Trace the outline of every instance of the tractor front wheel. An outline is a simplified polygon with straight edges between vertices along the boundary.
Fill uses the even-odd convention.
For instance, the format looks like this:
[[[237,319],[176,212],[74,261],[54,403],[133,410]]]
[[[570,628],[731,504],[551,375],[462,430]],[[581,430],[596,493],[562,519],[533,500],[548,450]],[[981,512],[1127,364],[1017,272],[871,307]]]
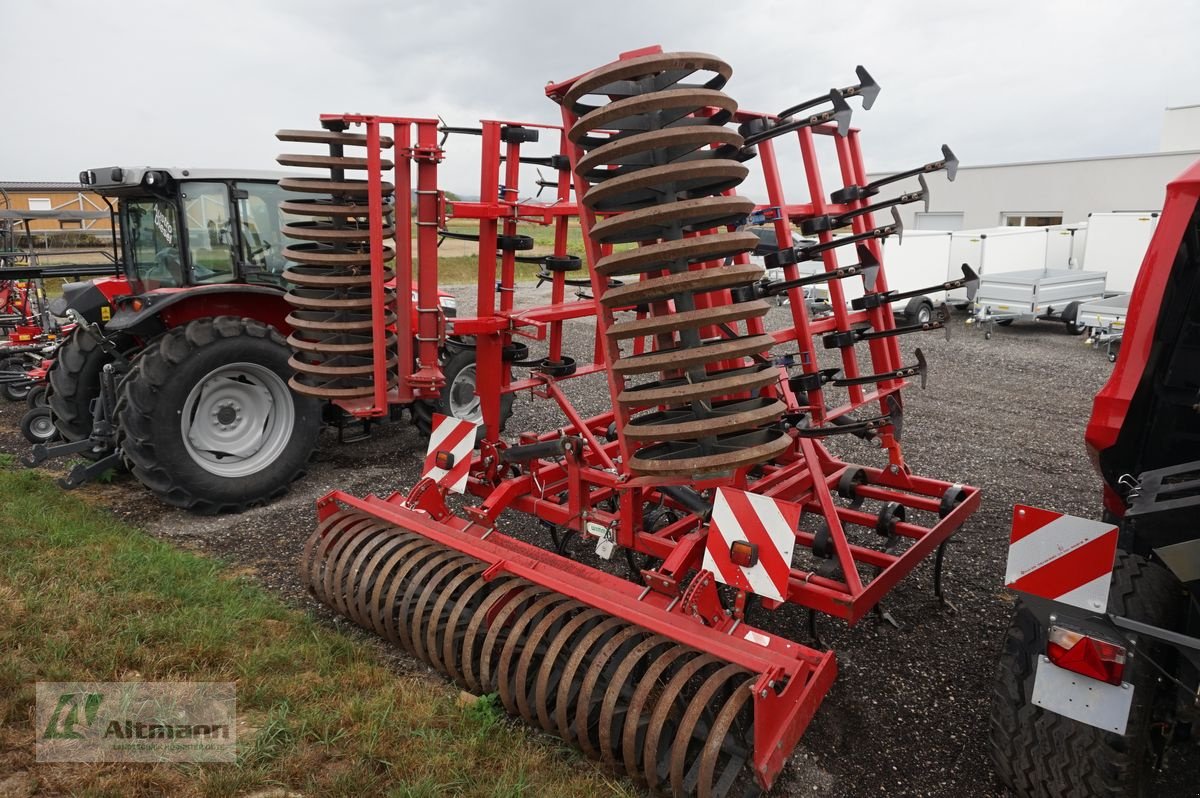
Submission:
[[[268,325],[252,319],[225,316],[198,320],[168,332],[146,348],[123,383],[117,409],[123,451],[134,475],[167,503],[205,514],[236,512],[271,501],[286,492],[290,483],[302,475],[316,444],[322,412],[318,400],[293,393],[288,386],[290,352],[283,337]]]
[[[1154,754],[1150,741],[1157,688],[1157,671],[1139,655],[1128,659],[1124,677],[1135,692],[1124,736],[1078,722],[1030,703],[1038,661],[1046,651],[1046,629],[1029,609],[1019,602],[1004,644],[991,701],[991,754],[999,778],[1020,798],[1083,798],[1096,795],[1129,798],[1147,795]],[[1119,553],[1112,577],[1108,612],[1161,627],[1173,628],[1182,595],[1173,576],[1168,571],[1137,556]]]

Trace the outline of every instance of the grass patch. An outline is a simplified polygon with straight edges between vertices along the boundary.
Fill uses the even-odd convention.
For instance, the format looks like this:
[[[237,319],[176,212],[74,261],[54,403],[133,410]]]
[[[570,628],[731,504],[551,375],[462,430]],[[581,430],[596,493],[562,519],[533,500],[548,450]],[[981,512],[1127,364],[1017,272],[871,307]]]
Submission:
[[[0,719],[0,789],[26,787],[49,794],[225,796],[275,788],[320,796],[422,796],[623,795],[627,789],[584,761],[579,754],[508,720],[495,695],[464,703],[448,684],[396,674],[380,662],[372,647],[292,609],[247,580],[228,576],[220,563],[173,547],[120,523],[59,489],[36,472],[0,470]],[[235,764],[199,765],[159,764],[35,765],[32,728],[34,681],[184,680],[237,682],[240,760]]]

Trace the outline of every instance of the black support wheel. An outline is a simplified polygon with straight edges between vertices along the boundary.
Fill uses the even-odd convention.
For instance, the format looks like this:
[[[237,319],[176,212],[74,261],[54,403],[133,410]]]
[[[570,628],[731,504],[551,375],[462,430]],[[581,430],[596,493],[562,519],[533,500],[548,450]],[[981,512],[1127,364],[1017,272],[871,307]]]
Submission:
[[[321,418],[320,400],[295,394],[288,386],[290,352],[283,337],[270,326],[252,319],[224,316],[197,320],[162,335],[145,349],[122,384],[116,409],[122,445],[128,465],[137,478],[167,503],[205,514],[235,512],[266,503],[284,494],[293,481],[302,475],[316,444]]]
[[[6,382],[0,388],[5,399],[14,402],[24,401],[31,390],[29,383]],[[11,357],[0,363],[0,371],[15,375],[19,372],[26,372],[24,359],[20,357]]]
[[[437,413],[482,424],[483,420],[482,403],[477,391],[476,350],[471,348],[451,352],[443,363],[442,368],[446,383],[440,396],[434,401],[416,401],[412,408],[413,421],[423,435],[427,436],[431,433],[433,413]],[[503,394],[500,400],[500,433],[512,416],[515,394]]]
[[[1124,676],[1135,691],[1126,734],[1120,735],[1083,724],[1031,704],[1037,661],[1045,653],[1047,631],[1029,609],[1018,603],[1001,655],[991,703],[991,754],[999,779],[1021,798],[1084,798],[1092,795],[1128,798],[1147,796],[1154,757],[1150,738],[1158,689],[1157,670],[1140,655],[1129,658]],[[1163,568],[1132,555],[1119,553],[1111,584],[1109,612],[1166,628],[1174,627],[1182,596],[1175,578]]]
[[[32,444],[43,444],[53,442],[58,436],[58,432],[55,427],[48,407],[41,406],[29,409],[23,416],[20,422],[21,431],[26,440]]]
[[[48,374],[47,402],[60,435],[65,441],[77,441],[88,437],[92,428],[92,402],[100,394],[100,379],[103,366],[113,361],[113,357],[102,349],[98,340],[83,329],[77,327],[57,351]],[[121,351],[126,352],[134,345],[133,339],[122,337],[115,342]],[[85,452],[80,455],[88,458],[93,453]]]

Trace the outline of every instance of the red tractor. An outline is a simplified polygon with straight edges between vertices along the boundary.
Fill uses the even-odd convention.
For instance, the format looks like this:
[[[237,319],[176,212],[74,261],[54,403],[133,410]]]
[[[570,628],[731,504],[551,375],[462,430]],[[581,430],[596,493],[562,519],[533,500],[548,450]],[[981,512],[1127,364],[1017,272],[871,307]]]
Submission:
[[[279,496],[303,472],[324,420],[340,425],[353,417],[318,399],[288,387],[293,372],[286,337],[293,332],[286,297],[288,263],[283,230],[293,218],[279,208],[286,195],[275,173],[111,167],[81,172],[81,183],[117,202],[124,275],[65,285],[62,297],[50,304],[55,315],[68,316],[79,325],[60,349],[49,372],[48,406],[63,444],[35,446],[30,466],[56,455],[77,454],[93,462],[76,467],[62,483],[69,488],[124,463],[138,479],[167,503],[204,513],[239,511]],[[455,315],[455,299],[439,291],[438,319]]]
[[[1128,796],[1148,794],[1155,770],[1170,756],[1188,760],[1178,768],[1195,790],[1198,753],[1194,744],[1200,712],[1200,537],[1195,516],[1200,503],[1200,171],[1199,162],[1168,186],[1164,212],[1143,262],[1132,297],[1122,354],[1107,384],[1097,394],[1085,437],[1088,451],[1103,481],[1103,521],[1095,522],[1032,507],[1016,506],[1005,583],[1021,594],[1000,660],[991,713],[993,759],[1001,779],[1020,796]]]

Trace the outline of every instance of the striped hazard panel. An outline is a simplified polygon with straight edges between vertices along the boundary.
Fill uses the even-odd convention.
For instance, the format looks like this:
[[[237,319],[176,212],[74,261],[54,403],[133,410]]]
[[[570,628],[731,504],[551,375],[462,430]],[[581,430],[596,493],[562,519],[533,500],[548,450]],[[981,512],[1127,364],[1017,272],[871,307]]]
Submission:
[[[1018,504],[1014,510],[1005,581],[1006,586],[1014,590],[1095,612],[1103,612],[1107,609],[1109,586],[1117,545],[1118,531],[1114,525]]]

